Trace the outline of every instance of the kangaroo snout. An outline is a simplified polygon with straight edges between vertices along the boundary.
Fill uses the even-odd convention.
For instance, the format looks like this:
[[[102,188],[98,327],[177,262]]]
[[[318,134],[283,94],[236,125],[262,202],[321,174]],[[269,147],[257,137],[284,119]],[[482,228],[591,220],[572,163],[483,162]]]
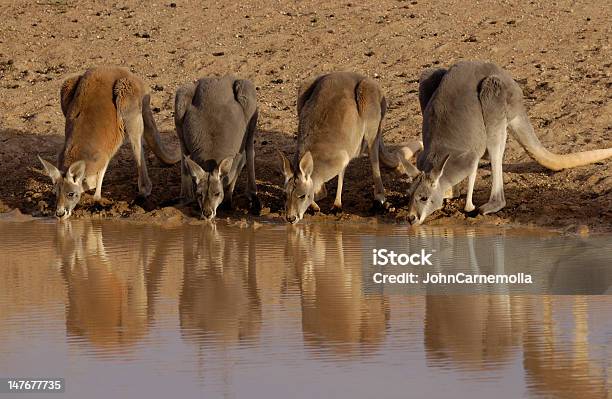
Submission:
[[[408,217],[408,221],[411,225],[415,226],[420,224],[421,221],[419,216],[415,213],[411,213]]]
[[[56,217],[62,220],[63,220],[69,217],[71,213],[72,212],[70,212],[63,208],[59,209],[57,209],[55,213]]]
[[[207,210],[202,210],[202,217],[203,219],[207,219],[209,220],[215,217],[215,212],[214,212],[211,210],[205,209]]]
[[[298,217],[295,215],[288,215],[287,214],[286,219],[289,223],[294,224],[298,222]]]

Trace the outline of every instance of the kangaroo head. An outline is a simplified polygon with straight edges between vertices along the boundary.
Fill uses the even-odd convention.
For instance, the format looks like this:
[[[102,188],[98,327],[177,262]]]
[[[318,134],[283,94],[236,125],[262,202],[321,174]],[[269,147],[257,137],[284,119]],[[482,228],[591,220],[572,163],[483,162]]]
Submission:
[[[450,155],[447,155],[441,162],[436,165],[427,173],[421,172],[413,182],[409,190],[410,199],[409,208],[409,222],[414,225],[420,224],[433,212],[443,207],[444,191],[440,184],[440,178]]]
[[[86,167],[85,161],[77,161],[71,164],[67,171],[63,174],[52,164],[39,157],[45,172],[51,179],[53,183],[56,196],[56,216],[61,219],[66,219],[71,216],[72,211],[79,202],[82,194],[85,190],[83,183],[85,177]]]
[[[202,213],[202,218],[210,220],[215,218],[218,206],[223,202],[224,196],[224,181],[230,172],[233,161],[233,156],[228,157],[221,161],[211,172],[207,172],[197,163],[187,156],[185,156],[185,161],[196,187],[196,197]]]
[[[313,170],[313,158],[309,151],[304,154],[300,160],[297,170],[294,170],[290,162],[284,154],[279,151],[282,165],[282,171],[284,178],[284,186],[286,197],[285,203],[286,219],[290,223],[294,224],[302,219],[304,214],[308,208],[314,201],[315,189],[313,181],[311,177]]]

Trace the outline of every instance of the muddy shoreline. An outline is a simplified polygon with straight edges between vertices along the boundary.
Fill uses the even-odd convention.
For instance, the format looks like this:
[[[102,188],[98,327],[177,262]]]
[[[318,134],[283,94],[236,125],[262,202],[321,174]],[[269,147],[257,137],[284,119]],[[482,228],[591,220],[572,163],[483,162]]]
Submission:
[[[0,10],[0,213],[15,209],[37,217],[50,214],[54,202],[49,179],[35,172],[39,167],[36,154],[54,162],[63,142],[64,122],[57,95],[63,80],[92,66],[107,64],[128,67],[150,86],[153,112],[165,144],[175,149],[178,144],[174,131],[173,114],[174,93],[179,86],[198,77],[231,73],[252,80],[257,88],[260,118],[256,139],[256,173],[261,202],[269,211],[262,219],[275,219],[282,209],[282,190],[276,148],[290,155],[295,151],[296,114],[295,99],[299,84],[314,75],[335,70],[351,70],[376,78],[390,104],[383,125],[383,138],[390,148],[419,137],[421,120],[416,83],[423,68],[448,66],[461,59],[488,59],[508,70],[522,87],[529,116],[543,145],[553,152],[564,153],[612,146],[612,63],[610,9],[593,2],[522,3],[512,4],[428,1],[400,2],[395,1],[331,3],[316,0],[284,4],[268,1],[247,4],[225,2],[203,5],[199,2],[145,4],[131,0],[115,6],[88,1],[12,2]],[[509,137],[504,160],[504,178],[507,207],[494,215],[473,217],[462,212],[466,194],[448,204],[428,220],[427,224],[479,224],[536,226],[570,232],[612,232],[612,178],[610,161],[553,173],[533,162],[517,142]],[[128,144],[123,147],[111,162],[103,183],[104,204],[95,206],[88,195],[74,217],[126,218],[155,220],[171,210],[158,210],[179,194],[179,166],[164,167],[149,153],[148,164],[154,191],[147,204],[136,205],[136,170]],[[335,222],[404,223],[408,182],[383,169],[383,180],[393,211],[383,215],[372,215],[372,178],[367,158],[354,160],[347,170],[343,194],[344,215],[307,216],[307,222]],[[473,200],[477,206],[487,201],[491,184],[489,164],[481,162]],[[221,214],[237,221],[246,217],[244,198],[237,198],[238,210]],[[334,180],[327,185],[330,196],[320,204],[324,213],[330,210],[336,185]],[[188,217],[198,215],[192,208],[177,210]],[[439,13],[439,9],[460,8],[462,12]],[[240,196],[245,183],[243,175],[236,190]]]
[[[572,234],[605,233],[612,232],[612,191],[605,186],[610,178],[602,177],[602,195],[587,191],[562,191],[552,185],[562,174],[578,174],[582,168],[554,173],[532,162],[518,165],[505,165],[507,207],[493,215],[466,214],[463,210],[465,202],[465,181],[462,187],[462,194],[458,199],[447,200],[444,208],[431,216],[425,224],[436,226],[467,226],[478,225],[539,227]],[[103,188],[103,200],[99,203],[93,202],[93,192],[85,193],[72,218],[128,219],[155,223],[169,218],[180,220],[200,217],[196,203],[185,206],[172,205],[180,193],[180,165],[164,166],[149,152],[148,160],[150,177],[154,183],[152,195],[147,200],[137,197],[137,178],[131,150],[126,143],[110,163]],[[390,206],[388,212],[373,211],[372,179],[367,158],[355,159],[348,167],[343,195],[344,211],[337,215],[330,213],[336,186],[335,179],[327,183],[329,196],[318,203],[323,211],[317,214],[309,213],[304,217],[307,223],[328,223],[407,224],[408,197],[404,194],[410,185],[409,180],[399,177],[392,171],[383,169],[383,178]],[[256,165],[258,189],[263,208],[261,216],[249,215],[247,198],[243,194],[246,183],[245,170],[239,179],[234,196],[235,210],[219,209],[219,219],[283,222],[283,201],[282,178],[276,156],[270,143],[281,141],[284,149],[291,151],[293,145],[291,137],[271,137],[260,131],[256,146]],[[55,198],[49,178],[39,173],[39,166],[27,157],[26,148],[15,151],[21,155],[10,159],[5,151],[0,154],[1,165],[14,172],[0,176],[0,183],[13,190],[0,192],[0,213],[18,209],[21,213],[38,217],[49,217],[54,215]],[[30,136],[27,146],[41,149],[40,155],[53,161],[55,149],[61,146],[62,137]],[[489,188],[482,183],[490,184],[490,164],[482,161],[479,173],[481,178],[474,195],[476,205],[487,201]],[[526,176],[537,178],[538,186],[521,192],[519,184]],[[177,140],[172,131],[162,135],[167,147],[175,147]],[[4,143],[21,145],[23,136],[14,132]],[[600,163],[586,168],[599,169],[605,174],[606,164]],[[27,168],[19,167],[22,163],[29,164]]]

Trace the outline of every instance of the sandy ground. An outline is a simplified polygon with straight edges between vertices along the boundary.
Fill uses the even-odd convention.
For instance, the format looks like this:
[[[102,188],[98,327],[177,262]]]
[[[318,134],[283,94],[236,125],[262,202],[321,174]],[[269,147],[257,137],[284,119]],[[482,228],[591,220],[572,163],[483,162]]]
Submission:
[[[460,59],[487,59],[509,70],[523,87],[529,112],[541,140],[551,151],[564,152],[612,146],[611,57],[612,3],[583,1],[531,2],[414,1],[340,2],[307,1],[209,2],[192,1],[144,2],[129,0],[117,2],[56,0],[4,1],[0,10],[0,212],[15,208],[38,217],[50,214],[54,201],[49,180],[32,169],[38,167],[37,154],[54,161],[63,140],[63,122],[58,93],[62,80],[91,66],[108,64],[126,66],[150,83],[156,120],[168,147],[178,145],[173,126],[173,95],[179,85],[203,76],[231,73],[254,81],[259,93],[260,122],[256,144],[256,167],[261,200],[266,208],[263,218],[277,218],[282,206],[281,178],[274,149],[294,152],[296,125],[295,97],[298,84],[309,77],[332,70],[354,70],[376,78],[386,94],[390,107],[384,126],[384,138],[390,145],[419,137],[421,120],[417,96],[417,77],[424,67],[447,66]],[[505,157],[504,178],[508,207],[493,216],[468,217],[461,211],[466,197],[451,201],[429,223],[469,223],[515,224],[551,227],[571,232],[612,232],[612,181],[610,161],[554,173],[534,163],[515,140],[510,137]],[[175,212],[171,208],[149,212],[179,194],[179,166],[164,167],[150,154],[149,169],[154,186],[151,198],[146,204],[134,201],[137,190],[136,170],[128,144],[124,146],[110,164],[103,189],[106,203],[96,206],[87,197],[74,216],[95,215],[102,217],[154,217]],[[368,159],[357,159],[350,165],[345,179],[344,215],[309,217],[316,220],[404,221],[408,182],[387,171],[383,177],[392,209],[388,214],[371,217],[372,182]],[[483,162],[476,185],[475,204],[487,202],[490,186],[490,166]],[[239,201],[239,210],[221,215],[241,218],[245,212]],[[331,207],[332,197],[320,203],[324,212]],[[187,215],[195,215],[195,210],[181,209]],[[335,181],[327,184],[333,195]]]

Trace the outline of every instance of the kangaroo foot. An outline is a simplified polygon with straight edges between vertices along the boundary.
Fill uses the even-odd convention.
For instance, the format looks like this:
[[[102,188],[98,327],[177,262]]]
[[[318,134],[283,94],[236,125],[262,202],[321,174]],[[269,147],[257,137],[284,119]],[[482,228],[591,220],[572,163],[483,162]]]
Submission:
[[[338,205],[334,204],[331,208],[330,210],[330,214],[335,215],[337,215],[342,214],[343,210],[342,209],[342,205]]]
[[[384,213],[389,209],[390,205],[388,201],[383,202],[377,201],[379,200],[374,200],[371,210],[372,213],[377,214]]]
[[[503,208],[504,208],[506,204],[505,200],[497,200],[495,201],[490,201],[479,208],[479,212],[484,215],[485,215],[497,212]]]
[[[151,201],[148,196],[138,195],[134,200],[131,205],[136,205],[142,207],[145,211],[149,212],[155,209],[156,209],[156,204]]]
[[[250,208],[249,210],[252,215],[259,216],[261,212],[262,206],[262,205],[258,197],[256,195],[251,198],[250,204]]]
[[[104,206],[108,206],[112,205],[112,201],[106,198],[99,196],[101,197],[98,197],[94,196],[93,201],[94,199],[94,204],[104,207]]]

